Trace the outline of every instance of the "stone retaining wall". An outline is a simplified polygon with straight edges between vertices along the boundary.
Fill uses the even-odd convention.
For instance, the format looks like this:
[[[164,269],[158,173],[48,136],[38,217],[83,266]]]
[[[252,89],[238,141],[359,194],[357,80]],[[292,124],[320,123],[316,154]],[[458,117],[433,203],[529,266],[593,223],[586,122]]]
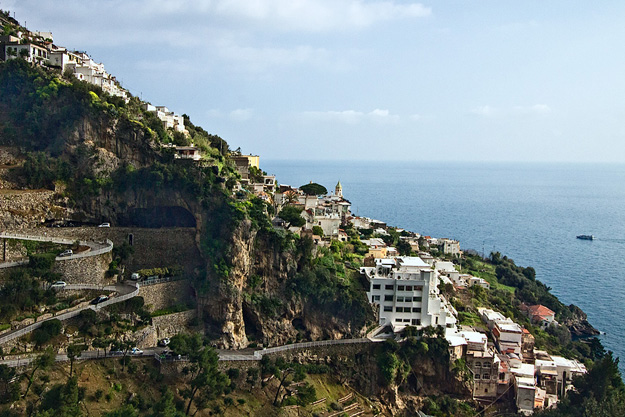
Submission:
[[[69,284],[84,284],[105,285],[114,284],[116,280],[106,277],[106,272],[112,259],[112,253],[108,252],[100,255],[75,259],[70,259],[62,261],[56,261],[53,267],[53,271],[62,274],[64,280]]]
[[[195,310],[190,310],[152,318],[152,324],[159,340],[168,337],[172,337],[177,334],[186,329],[190,320],[194,319],[197,315],[197,311]]]
[[[126,272],[128,276],[134,271],[145,268],[166,267],[177,265],[185,265],[185,273],[192,275],[197,268],[205,267],[204,261],[198,249],[196,242],[196,228],[130,228],[112,227],[108,228],[88,227],[67,227],[65,228],[36,228],[15,230],[15,232],[39,235],[46,233],[50,237],[60,237],[74,240],[93,241],[99,242],[109,239],[117,246],[128,243],[131,235],[134,252],[125,263],[127,267]]]
[[[151,285],[141,286],[139,295],[144,298],[146,308],[151,312],[160,309],[176,305],[176,304],[185,303],[192,299],[192,293],[190,284],[190,280],[187,279],[162,283]]]

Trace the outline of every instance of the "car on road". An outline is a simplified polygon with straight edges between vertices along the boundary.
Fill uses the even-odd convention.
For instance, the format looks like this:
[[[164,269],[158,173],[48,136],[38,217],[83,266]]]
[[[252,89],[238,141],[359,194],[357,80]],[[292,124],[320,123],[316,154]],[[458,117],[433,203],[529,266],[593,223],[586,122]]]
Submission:
[[[159,346],[168,346],[170,342],[170,339],[168,338],[162,338],[158,343]]]
[[[101,295],[91,301],[90,304],[95,305],[96,305],[108,300],[110,298],[106,295]]]
[[[134,355],[143,355],[143,350],[140,349],[136,347],[134,347],[133,349],[132,347],[131,354]]]
[[[72,249],[68,249],[62,252],[58,255],[60,257],[69,256],[73,255],[73,251]]]
[[[108,228],[110,227],[110,223],[106,222],[105,223],[101,223],[98,227],[103,228]]]
[[[52,289],[56,290],[65,288],[67,284],[63,281],[57,281],[50,285],[50,289]]]

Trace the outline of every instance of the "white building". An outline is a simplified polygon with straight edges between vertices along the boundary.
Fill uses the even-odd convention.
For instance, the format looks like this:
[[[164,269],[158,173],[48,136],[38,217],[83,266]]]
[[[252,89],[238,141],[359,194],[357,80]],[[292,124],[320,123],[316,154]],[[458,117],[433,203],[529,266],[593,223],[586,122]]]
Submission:
[[[443,253],[446,254],[454,256],[460,256],[461,253],[460,248],[459,242],[455,240],[445,238],[437,240],[440,246],[441,244]]]
[[[143,106],[143,110],[154,113],[162,123],[164,129],[172,129],[175,131],[183,133],[188,133],[184,125],[184,117],[174,113],[170,111],[167,107],[163,106],[154,106],[146,102]]]
[[[405,327],[410,325],[419,328],[430,326],[443,326],[454,330],[456,323],[456,313],[452,306],[439,294],[437,273],[418,257],[398,257],[393,259],[376,259],[376,267],[361,267],[361,272],[365,274],[370,282],[370,288],[367,294],[369,301],[379,306],[379,325],[391,325],[394,331],[400,331]]]

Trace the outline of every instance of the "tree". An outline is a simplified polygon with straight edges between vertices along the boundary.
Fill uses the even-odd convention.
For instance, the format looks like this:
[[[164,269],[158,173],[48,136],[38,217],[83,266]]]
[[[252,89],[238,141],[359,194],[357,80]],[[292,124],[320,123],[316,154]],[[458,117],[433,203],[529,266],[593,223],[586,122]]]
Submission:
[[[0,367],[0,402],[5,403],[15,401],[19,399],[19,383],[15,383],[16,373],[15,369],[3,364]]]
[[[327,188],[317,183],[315,183],[311,182],[311,183],[300,186],[299,189],[307,195],[323,195],[327,194]]]
[[[314,227],[313,225],[312,231],[314,235],[323,236],[324,236],[324,232],[322,228],[320,226],[316,225]]]
[[[400,255],[404,256],[408,256],[412,253],[412,248],[410,244],[407,240],[403,239],[399,239],[396,246],[398,251]]]
[[[60,396],[61,406],[56,415],[60,417],[80,417],[82,414],[79,403],[79,390],[76,376],[69,378],[62,390]]]
[[[37,346],[41,346],[48,342],[54,337],[60,335],[62,330],[63,326],[61,321],[57,319],[52,319],[43,322],[41,326],[33,331],[32,335],[32,339],[36,342]]]
[[[36,358],[33,362],[34,366],[31,374],[29,378],[28,384],[25,392],[23,395],[24,399],[26,397],[34,380],[35,373],[39,370],[46,370],[55,363],[56,356],[54,351],[49,347],[46,351]]]
[[[301,215],[302,209],[292,205],[287,205],[278,213],[279,217],[288,222],[290,226],[295,227],[299,227],[303,226],[306,222],[304,218]]]
[[[72,376],[73,372],[73,366],[75,359],[80,357],[83,351],[87,349],[85,345],[71,344],[67,347],[67,355],[70,362],[70,377]]]
[[[124,372],[125,368],[127,355],[130,349],[134,347],[136,342],[127,340],[122,340],[120,341],[114,341],[113,344],[114,348],[122,352],[122,372]]]
[[[139,412],[135,409],[133,405],[129,404],[127,404],[118,410],[117,410],[104,414],[103,417],[139,417]]]
[[[106,358],[107,347],[108,349],[112,342],[112,340],[111,339],[101,338],[97,338],[92,342],[92,346],[98,349],[98,358],[99,356],[99,349],[104,349],[104,357]]]
[[[192,403],[195,403],[198,410],[205,407],[207,402],[223,392],[226,387],[230,385],[230,379],[218,369],[218,356],[215,350],[211,347],[205,345],[199,334],[190,335],[182,334],[178,334],[171,339],[170,348],[175,352],[179,354],[188,356],[191,365],[185,368],[185,372],[189,377],[187,382],[188,387],[182,391],[183,395],[188,399],[185,415],[189,415]],[[194,401],[197,395],[197,401]]]
[[[153,410],[151,417],[177,417],[183,415],[176,410],[173,393],[168,388],[164,387],[161,393],[162,394],[160,400],[154,405]]]

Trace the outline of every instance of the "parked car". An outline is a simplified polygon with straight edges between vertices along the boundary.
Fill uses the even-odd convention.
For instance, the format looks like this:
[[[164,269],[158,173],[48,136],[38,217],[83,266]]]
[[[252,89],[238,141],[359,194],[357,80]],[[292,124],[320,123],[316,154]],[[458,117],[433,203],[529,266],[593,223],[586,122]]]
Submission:
[[[101,224],[97,227],[104,228],[108,228],[110,227],[110,223],[106,222]]]
[[[134,355],[143,355],[143,350],[140,349],[136,347],[134,347],[133,349],[132,347],[131,354]]]
[[[59,257],[69,256],[73,255],[73,250],[69,249],[67,249],[59,254]]]
[[[50,289],[62,289],[66,287],[66,282],[62,281],[55,281],[50,287]]]
[[[132,273],[130,277],[130,279],[136,281],[140,279],[140,274],[138,273]]]
[[[158,344],[159,346],[163,346],[164,347],[169,345],[170,341],[170,339],[168,338],[164,338],[160,340]]]
[[[99,296],[93,300],[92,300],[90,304],[95,305],[96,305],[108,300],[109,298],[109,297],[105,295],[100,295],[102,296]]]

